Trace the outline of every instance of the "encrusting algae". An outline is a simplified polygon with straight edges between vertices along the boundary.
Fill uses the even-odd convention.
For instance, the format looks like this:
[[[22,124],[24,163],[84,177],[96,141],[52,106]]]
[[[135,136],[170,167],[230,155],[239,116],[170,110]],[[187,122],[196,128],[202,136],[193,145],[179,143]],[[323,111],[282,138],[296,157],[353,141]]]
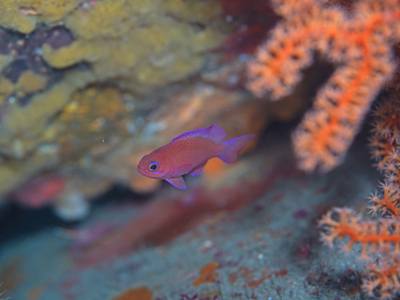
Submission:
[[[0,153],[16,158],[22,158],[30,151],[40,144],[44,142],[43,137],[51,119],[55,117],[69,101],[72,94],[77,88],[81,88],[94,77],[89,73],[79,72],[71,72],[65,76],[65,79],[53,85],[44,92],[35,93],[31,98],[28,105],[23,106],[18,103],[17,98],[17,94],[9,97],[7,103],[3,104],[3,109],[8,111],[2,118],[2,123],[0,126]],[[20,90],[21,88],[18,81],[17,85]],[[25,89],[30,88],[25,86]]]
[[[0,26],[14,30],[26,34],[30,33],[35,29],[38,24],[43,23],[49,25],[59,22],[64,18],[64,16],[70,13],[86,0],[52,0],[48,1],[44,0],[7,0],[5,1],[1,1],[0,6]]]
[[[97,80],[104,80],[118,78],[117,84],[130,89],[142,91],[176,81],[199,70],[204,60],[203,53],[217,46],[222,36],[216,29],[219,7],[216,1],[197,2],[191,1],[197,5],[186,5],[182,1],[178,7],[176,1],[121,1],[106,0],[93,5],[82,6],[65,18],[65,25],[73,32],[76,39],[70,46],[55,50],[50,45],[43,45],[43,56],[50,65],[56,68],[65,68],[81,62],[89,62]],[[184,19],[190,12],[194,13],[189,21]]]

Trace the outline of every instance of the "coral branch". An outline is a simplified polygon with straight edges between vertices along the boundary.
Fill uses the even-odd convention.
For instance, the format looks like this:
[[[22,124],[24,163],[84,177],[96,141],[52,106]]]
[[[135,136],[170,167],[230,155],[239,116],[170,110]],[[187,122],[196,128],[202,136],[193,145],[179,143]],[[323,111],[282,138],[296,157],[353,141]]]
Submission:
[[[326,231],[321,233],[321,237],[324,242],[332,247],[336,240],[344,243],[343,249],[347,252],[351,250],[355,244],[361,244],[362,248],[360,258],[365,259],[369,259],[379,251],[379,253],[386,253],[390,250],[392,254],[400,254],[400,222],[395,219],[381,219],[374,221],[363,221],[353,210],[346,208],[335,208],[326,214],[319,222],[319,227],[327,227]]]
[[[400,284],[399,280],[400,268],[400,257],[397,255],[392,255],[388,254],[384,259],[380,259],[375,263],[370,263],[367,267],[367,278],[363,282],[362,289],[370,296],[375,296],[375,292],[379,290],[380,298],[383,300],[387,300],[392,298],[400,292]]]
[[[379,90],[387,80],[391,78],[395,68],[391,47],[400,37],[400,2],[395,0],[363,1],[354,6],[353,14],[347,15],[344,10],[337,7],[325,7],[322,1],[312,0],[292,1],[274,0],[275,10],[286,18],[278,24],[265,44],[258,49],[255,59],[248,64],[248,88],[256,95],[261,95],[267,91],[271,92],[272,99],[277,99],[290,93],[295,85],[301,80],[301,70],[312,63],[313,50],[317,50],[334,63],[340,66],[319,93],[311,111],[307,113],[293,136],[294,148],[301,168],[309,172],[319,167],[323,171],[328,171],[340,163],[359,128],[364,117]]]
[[[383,172],[388,182],[398,187],[400,183],[400,173],[399,169],[400,161],[400,100],[398,96],[393,96],[386,100],[373,109],[373,115],[375,118],[373,122],[372,136],[370,139],[370,146],[373,158],[377,162],[376,167],[382,172]]]
[[[353,210],[346,208],[334,208],[323,217],[319,222],[319,226],[322,228],[321,237],[324,242],[330,246],[337,242],[344,244],[343,249],[347,252],[351,250],[355,244],[360,244],[362,248],[360,258],[366,260],[367,258],[370,262],[366,270],[367,275],[363,282],[363,289],[368,295],[372,296],[379,295],[381,299],[385,300],[390,299],[400,292],[400,222],[397,218],[389,219],[385,219],[381,218],[374,221],[363,221]],[[384,185],[383,188],[386,196],[390,190],[388,185]]]
[[[371,205],[369,206],[370,212],[374,215],[379,212],[383,216],[390,215],[388,216],[393,217],[400,218],[400,211],[398,207],[400,200],[400,194],[398,188],[392,184],[387,183],[381,183],[380,186],[383,191],[383,196],[381,197],[378,196],[377,193],[373,194],[370,199]]]

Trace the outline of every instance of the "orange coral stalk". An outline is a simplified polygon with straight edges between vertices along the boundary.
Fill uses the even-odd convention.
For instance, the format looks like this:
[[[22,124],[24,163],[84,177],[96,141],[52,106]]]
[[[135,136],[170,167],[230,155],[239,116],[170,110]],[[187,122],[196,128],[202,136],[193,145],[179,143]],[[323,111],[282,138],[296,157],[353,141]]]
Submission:
[[[368,207],[373,216],[379,212],[383,215],[387,215],[395,217],[400,217],[400,211],[398,207],[400,200],[400,195],[398,187],[392,184],[385,182],[387,183],[381,183],[380,186],[384,193],[381,199],[376,193],[371,195],[370,201],[372,205]]]
[[[367,267],[367,278],[363,282],[362,289],[370,296],[374,296],[375,292],[379,292],[381,300],[387,300],[392,298],[400,292],[400,284],[399,280],[400,268],[400,257],[396,255],[389,254],[384,256],[375,263],[370,263]]]
[[[392,254],[400,254],[400,222],[396,219],[381,219],[374,221],[363,221],[352,209],[344,208],[334,208],[323,217],[319,222],[319,226],[328,230],[321,232],[321,238],[323,242],[332,247],[336,240],[344,242],[343,250],[347,252],[351,250],[355,244],[361,244],[362,248],[360,259],[371,259],[372,255],[379,253],[386,253],[390,250]]]
[[[293,136],[294,148],[301,168],[307,171],[311,171],[319,167],[324,171],[328,171],[340,163],[359,128],[364,117],[379,90],[394,72],[395,66],[392,62],[392,52],[390,47],[400,38],[400,2],[396,0],[364,0],[353,7],[353,12],[350,16],[343,10],[336,7],[325,7],[323,1],[311,0],[274,0],[274,7],[285,19],[276,26],[267,42],[258,49],[255,59],[248,64],[248,88],[256,95],[260,95],[267,91],[271,91],[271,98],[277,99],[288,94],[301,79],[300,70],[312,63],[312,50],[319,50],[330,60],[341,65],[319,93],[312,109],[305,117]]]
[[[343,248],[346,251],[350,251],[354,245],[358,243],[362,245],[362,249],[360,258],[371,260],[366,270],[367,275],[363,282],[363,290],[370,296],[374,296],[379,293],[381,300],[387,300],[392,298],[400,292],[400,223],[398,219],[381,219],[374,221],[363,221],[353,210],[346,208],[334,208],[323,217],[319,222],[319,226],[327,230],[321,232],[321,237],[324,242],[330,246],[337,240],[343,241],[347,240]],[[386,196],[390,194],[389,186],[385,184],[383,188]]]
[[[324,229],[321,233],[321,237],[324,242],[332,247],[335,241],[340,241],[344,242],[344,251],[350,251],[355,244],[361,244],[362,248],[360,258],[370,260],[365,273],[368,275],[364,278],[362,289],[370,296],[379,295],[382,300],[387,300],[396,296],[400,291],[400,223],[399,219],[380,219],[373,221],[363,221],[352,209],[344,208],[334,208],[323,217],[319,222],[319,226]],[[384,191],[389,192],[388,186],[384,184]]]

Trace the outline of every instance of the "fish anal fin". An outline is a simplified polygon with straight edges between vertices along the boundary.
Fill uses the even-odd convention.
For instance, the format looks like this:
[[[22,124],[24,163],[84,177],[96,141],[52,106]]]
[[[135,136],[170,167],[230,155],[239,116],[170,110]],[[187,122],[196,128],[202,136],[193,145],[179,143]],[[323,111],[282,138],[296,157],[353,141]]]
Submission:
[[[214,143],[221,144],[224,140],[226,137],[226,133],[223,129],[218,126],[214,124],[210,126],[205,128],[204,128],[186,132],[173,139],[171,142],[199,137],[205,138],[210,140],[214,142]]]
[[[174,177],[166,179],[164,179],[174,186],[180,189],[186,189],[186,185],[184,180],[182,176],[178,177]]]
[[[207,161],[199,165],[192,169],[189,173],[190,174],[193,176],[196,176],[201,174],[207,162]]]

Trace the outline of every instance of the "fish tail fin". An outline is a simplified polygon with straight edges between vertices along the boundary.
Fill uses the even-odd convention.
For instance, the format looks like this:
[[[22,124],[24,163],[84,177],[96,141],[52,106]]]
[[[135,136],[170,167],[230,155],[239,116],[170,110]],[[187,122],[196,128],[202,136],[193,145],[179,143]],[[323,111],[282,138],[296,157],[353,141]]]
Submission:
[[[249,135],[245,135],[241,136],[228,140],[223,143],[224,147],[221,154],[218,157],[225,162],[229,164],[232,164],[236,162],[239,153],[254,137],[258,135],[259,134],[247,134]]]

